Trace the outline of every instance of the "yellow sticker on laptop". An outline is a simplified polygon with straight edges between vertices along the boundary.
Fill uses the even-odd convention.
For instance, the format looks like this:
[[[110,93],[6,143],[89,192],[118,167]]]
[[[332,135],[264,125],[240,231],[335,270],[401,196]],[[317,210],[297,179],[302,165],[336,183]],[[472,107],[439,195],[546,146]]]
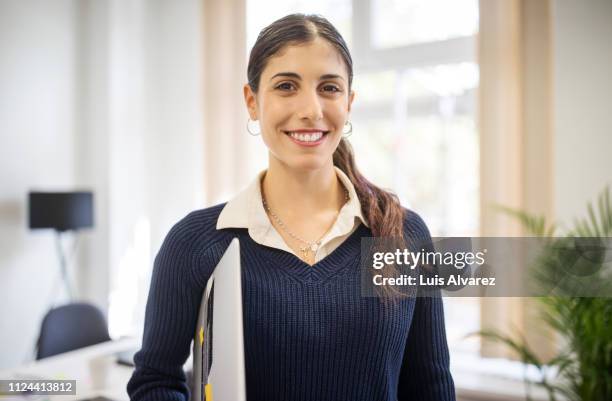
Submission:
[[[212,394],[212,386],[210,383],[205,385],[205,400],[208,401],[213,401]]]

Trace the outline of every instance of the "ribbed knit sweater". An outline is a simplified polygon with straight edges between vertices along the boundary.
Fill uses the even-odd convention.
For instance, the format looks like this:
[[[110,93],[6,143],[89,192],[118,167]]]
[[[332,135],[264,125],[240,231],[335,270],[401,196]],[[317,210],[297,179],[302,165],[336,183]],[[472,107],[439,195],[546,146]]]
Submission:
[[[247,401],[455,401],[454,385],[449,369],[449,355],[445,332],[442,299],[438,297],[405,298],[394,304],[382,303],[377,298],[360,296],[360,255],[361,237],[372,237],[371,231],[363,224],[328,256],[311,267],[292,253],[254,243],[244,228],[216,229],[215,224],[225,203],[192,212],[175,224],[167,235],[156,257],[146,311],[142,349],[134,356],[136,367],[127,387],[130,399],[148,401],[189,400],[189,392],[182,367],[189,355],[197,321],[199,304],[208,278],[234,237],[239,237],[242,272],[244,337]],[[426,225],[416,213],[407,211],[403,230],[407,240],[428,240],[430,235]]]

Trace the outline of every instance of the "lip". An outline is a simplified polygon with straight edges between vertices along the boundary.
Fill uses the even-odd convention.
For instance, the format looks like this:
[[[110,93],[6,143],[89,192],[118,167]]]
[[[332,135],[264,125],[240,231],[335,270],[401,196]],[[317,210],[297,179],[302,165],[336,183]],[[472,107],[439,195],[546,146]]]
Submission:
[[[321,132],[326,133],[330,132],[328,131],[330,130],[313,128],[314,129],[300,129],[284,130],[285,133],[289,132],[306,133]]]
[[[328,135],[329,131],[317,129],[297,129],[299,130],[283,131],[288,138],[297,145],[307,147],[314,147],[319,145],[325,141]],[[289,135],[289,132],[303,133],[324,132],[322,136],[319,140],[312,142],[303,142],[296,139]]]

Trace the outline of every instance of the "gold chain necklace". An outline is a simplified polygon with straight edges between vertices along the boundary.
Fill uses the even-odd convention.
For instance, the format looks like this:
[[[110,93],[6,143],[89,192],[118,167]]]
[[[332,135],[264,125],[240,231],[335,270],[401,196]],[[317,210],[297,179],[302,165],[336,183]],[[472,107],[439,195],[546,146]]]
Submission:
[[[307,245],[299,248],[303,259],[305,259],[309,250],[315,254],[321,244],[322,238],[329,232],[329,228],[317,241],[307,241],[298,236],[291,231],[282,221],[269,207],[266,201],[262,190],[262,202],[265,210],[271,215],[278,225],[292,237],[302,243]],[[349,192],[345,187],[345,203],[349,201],[350,197]]]

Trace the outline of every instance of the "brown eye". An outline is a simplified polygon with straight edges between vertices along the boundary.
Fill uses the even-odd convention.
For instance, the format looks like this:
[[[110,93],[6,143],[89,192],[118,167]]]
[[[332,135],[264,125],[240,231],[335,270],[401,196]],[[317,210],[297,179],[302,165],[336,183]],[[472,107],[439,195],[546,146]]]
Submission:
[[[283,82],[275,87],[275,89],[285,90],[284,91],[290,90],[293,88],[293,84],[289,82]]]
[[[325,85],[323,88],[324,91],[333,93],[337,92],[341,92],[341,91],[337,86],[333,85]]]

